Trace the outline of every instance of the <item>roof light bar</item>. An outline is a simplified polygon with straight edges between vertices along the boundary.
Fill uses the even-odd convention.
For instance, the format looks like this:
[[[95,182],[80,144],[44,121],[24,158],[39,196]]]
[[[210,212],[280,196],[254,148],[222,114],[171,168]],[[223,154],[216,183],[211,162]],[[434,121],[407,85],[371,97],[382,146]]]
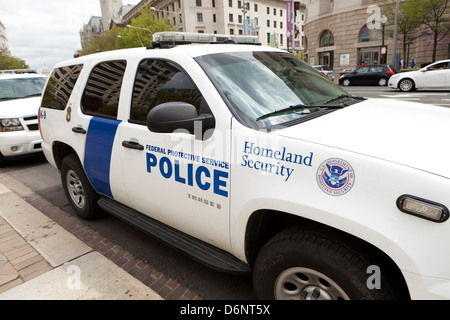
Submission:
[[[203,43],[204,44],[233,43],[238,44],[247,44],[260,45],[258,36],[230,35],[209,34],[197,33],[171,32],[158,32],[153,35],[153,43],[152,48],[159,47],[172,47],[176,45],[183,44]]]

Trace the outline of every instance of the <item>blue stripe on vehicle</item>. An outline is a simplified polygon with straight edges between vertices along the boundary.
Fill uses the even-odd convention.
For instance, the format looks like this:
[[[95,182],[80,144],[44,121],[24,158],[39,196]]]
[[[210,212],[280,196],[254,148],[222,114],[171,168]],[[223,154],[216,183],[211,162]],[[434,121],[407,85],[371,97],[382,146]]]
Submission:
[[[85,171],[94,189],[99,193],[107,196],[113,198],[110,186],[110,177],[111,155],[114,141],[117,129],[121,121],[117,120],[111,120],[93,117],[90,122],[87,134],[86,141],[84,165]]]

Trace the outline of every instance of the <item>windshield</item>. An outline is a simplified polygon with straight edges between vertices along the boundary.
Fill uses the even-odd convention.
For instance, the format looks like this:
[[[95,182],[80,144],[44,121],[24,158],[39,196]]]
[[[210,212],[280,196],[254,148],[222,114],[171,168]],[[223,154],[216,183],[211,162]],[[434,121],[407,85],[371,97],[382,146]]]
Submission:
[[[32,78],[26,78],[4,79],[0,79],[0,101],[8,100],[19,99],[36,96],[41,96],[43,88],[45,84],[45,77],[34,77]]]
[[[277,125],[317,112],[322,112],[323,108],[299,108],[299,106],[325,106],[331,102],[335,104],[350,99],[349,94],[292,54],[280,52],[237,52],[235,53],[224,53],[201,56],[196,59],[225,98],[237,116],[249,126],[261,128]],[[273,116],[267,117],[267,114],[274,114]]]

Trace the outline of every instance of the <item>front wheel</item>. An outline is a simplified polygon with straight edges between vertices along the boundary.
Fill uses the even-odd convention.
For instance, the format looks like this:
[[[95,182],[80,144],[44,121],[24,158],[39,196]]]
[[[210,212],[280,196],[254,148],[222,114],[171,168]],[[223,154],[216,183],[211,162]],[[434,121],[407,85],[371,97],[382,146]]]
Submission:
[[[381,277],[381,288],[371,288],[367,273],[368,267],[372,265],[381,265],[382,261],[378,258],[374,262],[366,255],[365,250],[357,250],[343,238],[319,230],[298,228],[294,228],[282,232],[269,241],[261,251],[256,260],[253,273],[253,282],[255,293],[258,299],[271,300],[311,300],[390,299],[394,297],[391,285],[386,278]],[[388,272],[382,266],[383,272]]]
[[[405,79],[401,80],[398,86],[400,90],[400,91],[405,92],[409,92],[414,91],[415,87],[415,84],[413,80],[409,79]]]
[[[61,178],[64,191],[70,203],[75,210],[79,217],[87,220],[96,218],[101,210],[99,208],[97,204],[98,196],[97,194],[91,185],[76,154],[71,154],[63,159],[61,167]]]

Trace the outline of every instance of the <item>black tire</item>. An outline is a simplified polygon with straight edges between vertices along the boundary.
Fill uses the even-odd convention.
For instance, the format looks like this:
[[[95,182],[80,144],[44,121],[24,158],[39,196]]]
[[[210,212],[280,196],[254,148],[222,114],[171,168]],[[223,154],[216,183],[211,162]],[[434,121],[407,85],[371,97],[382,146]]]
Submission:
[[[90,183],[76,154],[72,154],[65,157],[62,162],[61,169],[61,177],[63,188],[68,200],[76,212],[78,216],[84,219],[89,220],[96,218],[100,214],[101,210],[98,206],[97,201],[99,197]]]
[[[411,92],[415,90],[415,82],[411,79],[407,78],[402,80],[401,80],[398,85],[399,90],[403,92]]]
[[[351,81],[348,79],[344,79],[343,81],[343,85],[347,87],[351,85]]]
[[[394,299],[394,290],[389,288],[393,285],[383,275],[390,275],[387,267],[380,258],[371,259],[366,254],[366,250],[356,249],[343,237],[337,236],[319,229],[293,228],[282,232],[269,241],[261,251],[256,260],[253,271],[253,283],[255,293],[258,299],[267,300],[289,299],[298,300],[359,300],[363,299],[374,300]],[[372,265],[380,266],[381,273],[381,289],[369,289],[367,269]]]
[[[378,81],[378,85],[381,86],[387,86],[388,84],[388,79],[384,77],[380,78]]]

